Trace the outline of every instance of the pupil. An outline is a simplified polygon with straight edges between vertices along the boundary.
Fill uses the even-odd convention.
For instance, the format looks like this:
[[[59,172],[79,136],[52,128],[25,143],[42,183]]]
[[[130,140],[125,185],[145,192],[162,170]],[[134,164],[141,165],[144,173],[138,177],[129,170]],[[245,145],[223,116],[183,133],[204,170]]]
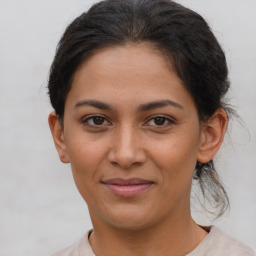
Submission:
[[[94,119],[93,120],[95,125],[99,125],[103,124],[104,120],[102,117],[94,117]]]
[[[158,125],[163,125],[165,121],[165,118],[163,117],[156,117],[155,120],[155,124]]]

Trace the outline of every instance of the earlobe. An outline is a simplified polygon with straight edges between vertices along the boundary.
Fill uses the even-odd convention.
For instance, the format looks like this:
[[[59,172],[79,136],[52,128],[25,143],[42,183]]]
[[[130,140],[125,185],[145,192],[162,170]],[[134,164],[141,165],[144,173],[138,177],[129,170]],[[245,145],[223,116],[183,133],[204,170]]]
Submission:
[[[64,138],[63,129],[61,125],[58,117],[55,112],[56,111],[54,111],[49,114],[48,121],[49,125],[56,148],[58,152],[60,160],[64,163],[69,163],[69,160],[67,152],[66,145]]]
[[[200,143],[199,148],[197,161],[201,163],[206,163],[213,159],[213,158],[218,151],[223,141],[227,126],[227,115],[224,109],[220,108],[220,109],[216,110],[214,114],[204,123],[202,127]]]

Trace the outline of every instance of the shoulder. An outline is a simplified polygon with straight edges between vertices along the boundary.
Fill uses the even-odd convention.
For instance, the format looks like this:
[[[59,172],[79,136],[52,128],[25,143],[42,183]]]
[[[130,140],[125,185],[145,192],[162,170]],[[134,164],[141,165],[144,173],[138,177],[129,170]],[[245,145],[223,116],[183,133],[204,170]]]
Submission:
[[[53,256],[78,256],[79,254],[77,243],[75,244],[74,244],[65,248],[60,251],[57,252],[52,255]]]
[[[191,256],[202,255],[207,256],[220,256],[218,255],[227,256],[256,256],[255,252],[252,250],[246,245],[240,241],[237,240],[231,237],[225,233],[215,226],[212,226],[210,231],[206,238],[199,245],[192,253],[187,256]]]
[[[53,256],[78,256],[82,255],[91,256],[95,256],[93,253],[88,240],[88,237],[91,231],[88,231],[79,241],[59,251],[52,255]]]
[[[212,238],[213,245],[216,244],[217,248],[219,248],[220,252],[222,249],[223,253],[225,250],[225,255],[230,256],[256,256],[254,252],[246,245],[240,241],[228,235],[224,232],[222,231],[218,228],[214,226],[212,228],[213,235]]]

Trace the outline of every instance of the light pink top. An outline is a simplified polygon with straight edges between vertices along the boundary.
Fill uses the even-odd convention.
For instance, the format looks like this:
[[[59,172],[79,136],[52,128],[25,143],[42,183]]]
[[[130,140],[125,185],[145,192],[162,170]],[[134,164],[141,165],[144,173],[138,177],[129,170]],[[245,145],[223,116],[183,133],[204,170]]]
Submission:
[[[215,226],[212,226],[209,233],[203,241],[191,252],[184,256],[256,256],[256,254],[251,249],[241,242],[227,235]],[[81,240],[74,244],[56,253],[51,256],[95,256],[89,243],[88,239],[89,231]]]

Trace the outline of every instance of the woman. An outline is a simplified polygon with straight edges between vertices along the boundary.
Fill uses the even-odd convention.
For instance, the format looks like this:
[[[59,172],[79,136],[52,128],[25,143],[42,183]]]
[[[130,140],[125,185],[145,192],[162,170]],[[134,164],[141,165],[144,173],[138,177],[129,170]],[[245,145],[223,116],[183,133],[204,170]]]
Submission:
[[[49,94],[54,111],[49,116],[49,123],[60,160],[65,163],[71,163],[74,179],[79,192],[87,203],[93,227],[81,241],[54,255],[162,255],[256,255],[248,247],[226,235],[216,227],[203,227],[195,223],[191,217],[190,204],[191,185],[193,179],[197,180],[203,192],[218,209],[217,216],[222,215],[228,206],[228,198],[215,170],[212,160],[222,143],[231,111],[224,102],[224,97],[229,88],[228,74],[225,55],[204,19],[196,13],[180,5],[169,0],[106,0],[95,5],[88,11],[73,21],[66,30],[60,42],[51,69],[49,81]]]

